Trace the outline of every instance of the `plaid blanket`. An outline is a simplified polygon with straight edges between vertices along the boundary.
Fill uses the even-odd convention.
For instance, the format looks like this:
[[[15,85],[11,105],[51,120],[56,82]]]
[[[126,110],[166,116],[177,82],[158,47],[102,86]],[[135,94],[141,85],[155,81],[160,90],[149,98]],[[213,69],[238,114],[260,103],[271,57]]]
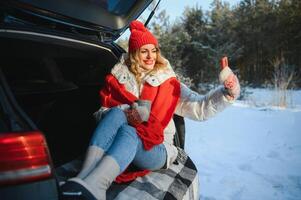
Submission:
[[[191,160],[183,150],[179,148],[179,152],[176,161],[171,165],[169,169],[165,169],[154,171],[144,177],[140,177],[133,181],[125,184],[119,184],[113,183],[107,192],[107,200],[195,200],[199,199],[198,182],[198,177],[197,170],[195,166]],[[78,159],[71,162],[61,166],[56,169],[57,174],[60,182],[63,182],[67,179],[74,176],[79,172],[81,164],[81,159]]]

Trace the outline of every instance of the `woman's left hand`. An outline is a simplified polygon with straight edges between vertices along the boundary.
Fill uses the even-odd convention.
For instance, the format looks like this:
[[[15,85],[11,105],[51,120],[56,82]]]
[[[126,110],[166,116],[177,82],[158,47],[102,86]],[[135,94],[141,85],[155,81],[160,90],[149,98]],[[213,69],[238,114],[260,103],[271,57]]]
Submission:
[[[228,61],[227,57],[223,57],[220,63],[222,71],[221,71],[220,75],[220,79],[221,83],[223,83],[224,86],[227,91],[227,94],[225,95],[228,100],[232,100],[237,99],[240,93],[240,85],[237,77],[232,71],[228,65]]]
[[[229,94],[225,96],[230,100],[232,100],[237,99],[240,93],[240,85],[238,79],[236,75],[232,73],[232,74],[229,75],[223,84],[224,84],[224,86],[228,93]]]

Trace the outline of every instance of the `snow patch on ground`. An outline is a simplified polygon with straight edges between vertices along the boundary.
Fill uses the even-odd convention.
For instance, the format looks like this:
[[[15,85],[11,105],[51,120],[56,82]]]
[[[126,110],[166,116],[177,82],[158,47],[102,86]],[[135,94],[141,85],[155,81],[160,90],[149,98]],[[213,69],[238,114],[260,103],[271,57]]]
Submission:
[[[293,91],[295,105],[286,109],[267,105],[260,106],[248,103],[247,101],[238,101],[233,105],[210,120],[203,122],[198,122],[186,119],[186,143],[185,149],[195,163],[199,171],[200,187],[200,195],[202,200],[217,200],[221,199],[250,200],[260,199],[269,200],[301,199],[301,107],[301,91]],[[271,97],[270,90],[257,89],[252,94],[264,103],[264,97]]]

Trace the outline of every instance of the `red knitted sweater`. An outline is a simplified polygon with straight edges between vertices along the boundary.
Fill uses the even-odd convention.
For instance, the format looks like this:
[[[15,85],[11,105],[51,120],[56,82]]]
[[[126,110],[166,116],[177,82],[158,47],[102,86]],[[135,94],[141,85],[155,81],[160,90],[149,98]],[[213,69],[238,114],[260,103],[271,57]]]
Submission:
[[[137,134],[141,139],[144,146],[145,150],[149,150],[155,145],[161,144],[164,140],[164,136],[163,132],[166,127],[173,116],[176,106],[180,96],[180,83],[175,77],[171,77],[163,82],[162,84],[157,87],[152,86],[147,83],[144,84],[140,99],[150,100],[152,102],[150,116],[148,121],[142,123],[135,126]],[[99,91],[100,97],[101,105],[105,107],[113,107],[122,104],[127,104],[131,105],[138,98],[128,91],[125,88],[124,84],[120,84],[116,78],[111,74],[106,76],[105,82],[105,86]],[[146,170],[133,172],[126,171],[117,177],[116,182],[125,182],[133,180],[138,176],[142,176],[148,173],[150,171]]]

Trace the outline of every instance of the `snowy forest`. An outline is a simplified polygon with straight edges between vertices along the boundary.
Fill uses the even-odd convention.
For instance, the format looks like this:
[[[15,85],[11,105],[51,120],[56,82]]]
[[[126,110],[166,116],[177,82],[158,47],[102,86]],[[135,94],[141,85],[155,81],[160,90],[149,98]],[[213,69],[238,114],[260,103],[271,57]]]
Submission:
[[[149,25],[154,34],[159,38],[159,43],[163,54],[171,63],[176,70],[182,74],[194,89],[200,90],[199,82],[214,84],[218,82],[216,74],[219,72],[219,59],[224,55],[228,56],[231,68],[235,70],[243,86],[261,87],[270,86],[274,87],[301,88],[301,81],[299,78],[301,71],[301,0],[243,0],[235,6],[230,7],[228,3],[218,0],[213,0],[210,10],[205,12],[197,5],[192,5],[186,8],[181,17],[171,24],[167,12],[159,7]],[[118,42],[125,47],[127,38]]]

